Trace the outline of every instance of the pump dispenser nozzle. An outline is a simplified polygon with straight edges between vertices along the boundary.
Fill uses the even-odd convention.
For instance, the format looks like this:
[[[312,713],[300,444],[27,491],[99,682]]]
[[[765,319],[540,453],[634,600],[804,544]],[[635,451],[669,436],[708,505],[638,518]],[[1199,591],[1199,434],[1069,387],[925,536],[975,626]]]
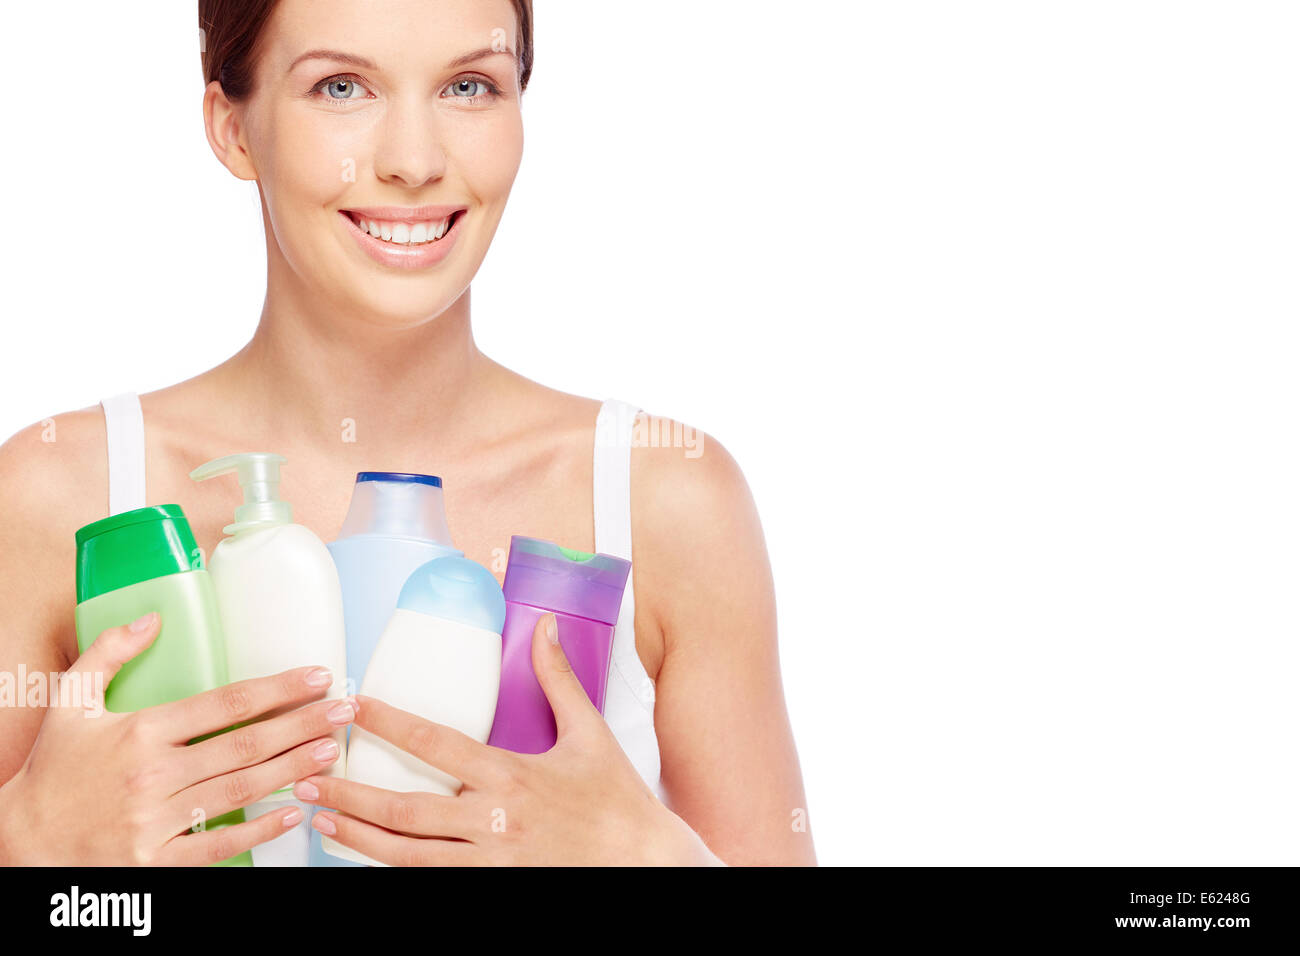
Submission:
[[[283,456],[271,453],[238,453],[212,460],[193,470],[189,475],[193,480],[201,481],[236,471],[244,496],[244,503],[235,509],[236,522],[223,528],[223,533],[232,535],[251,528],[268,527],[292,522],[292,509],[289,503],[279,499],[280,466],[288,460]]]

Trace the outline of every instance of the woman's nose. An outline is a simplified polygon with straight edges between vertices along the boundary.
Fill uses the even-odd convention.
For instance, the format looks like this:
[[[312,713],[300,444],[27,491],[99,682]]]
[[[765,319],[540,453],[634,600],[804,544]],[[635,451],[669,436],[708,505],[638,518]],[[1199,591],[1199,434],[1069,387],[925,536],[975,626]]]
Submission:
[[[407,103],[390,111],[380,128],[375,161],[376,175],[382,180],[417,187],[440,178],[445,174],[447,159],[435,107],[426,101],[420,103]]]

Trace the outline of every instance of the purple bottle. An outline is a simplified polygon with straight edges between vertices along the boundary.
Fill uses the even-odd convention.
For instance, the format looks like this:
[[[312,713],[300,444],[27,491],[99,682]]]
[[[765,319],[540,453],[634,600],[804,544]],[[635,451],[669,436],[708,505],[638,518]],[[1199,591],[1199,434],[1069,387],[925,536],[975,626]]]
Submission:
[[[539,618],[550,611],[556,615],[560,644],[594,706],[603,713],[614,631],[631,562],[605,554],[592,554],[560,547],[550,542],[513,535],[503,589],[507,606],[502,638],[502,663],[497,708],[488,744],[520,753],[539,753],[551,749],[558,737],[553,712],[533,670],[531,650],[533,632]]]

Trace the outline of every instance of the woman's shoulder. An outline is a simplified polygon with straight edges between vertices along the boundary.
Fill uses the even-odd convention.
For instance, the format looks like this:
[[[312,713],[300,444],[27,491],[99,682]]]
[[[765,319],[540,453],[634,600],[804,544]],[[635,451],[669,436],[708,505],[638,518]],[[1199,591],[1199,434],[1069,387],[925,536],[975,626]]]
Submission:
[[[638,409],[628,431],[631,448],[633,494],[645,508],[655,511],[670,509],[679,514],[724,514],[730,511],[737,494],[748,495],[748,487],[738,462],[716,437],[684,422]]]
[[[608,401],[553,389],[503,369],[506,386],[498,394],[510,404],[509,427],[498,440],[521,446],[537,446],[549,454],[566,447],[574,469],[580,468],[576,458],[580,452],[590,475],[592,451],[601,454],[601,446],[613,446],[619,453],[631,446],[631,502],[634,550],[653,563],[661,556],[679,562],[676,552],[687,536],[696,544],[723,545],[743,527],[757,528],[757,518],[745,478],[735,459],[716,437],[684,422],[648,412],[624,396]],[[682,522],[690,522],[689,535],[683,535]],[[535,466],[535,455],[524,456]]]
[[[676,538],[672,528],[684,519],[704,523],[694,531],[697,538],[717,536],[716,529],[730,527],[751,517],[752,504],[747,483],[737,462],[717,438],[688,423],[650,412],[626,398],[603,400],[560,391],[523,379],[524,391],[516,407],[528,409],[526,414],[515,418],[512,424],[518,433],[553,446],[558,435],[570,435],[575,449],[582,447],[591,454],[593,434],[597,455],[603,446],[630,450],[633,542],[655,543],[671,549]]]
[[[770,568],[759,518],[749,486],[736,459],[716,437],[684,422],[642,411],[636,418],[631,431],[631,491],[633,562],[637,570],[638,606],[644,600],[652,601],[655,621],[667,636],[684,631],[688,622],[697,621],[719,604],[766,600],[771,591]]]
[[[48,416],[19,430],[0,445],[0,488],[5,493],[4,545],[0,550],[0,611],[12,625],[6,653],[39,665],[58,663],[47,655],[57,652],[66,664],[77,656],[70,612],[75,592],[75,530],[106,515],[108,509],[106,436],[102,410],[98,405]]]
[[[97,405],[51,415],[20,429],[0,445],[0,485],[5,492],[10,517],[25,523],[36,522],[45,527],[51,520],[63,524],[80,521],[73,529],[105,515],[107,507],[107,441],[103,409]]]

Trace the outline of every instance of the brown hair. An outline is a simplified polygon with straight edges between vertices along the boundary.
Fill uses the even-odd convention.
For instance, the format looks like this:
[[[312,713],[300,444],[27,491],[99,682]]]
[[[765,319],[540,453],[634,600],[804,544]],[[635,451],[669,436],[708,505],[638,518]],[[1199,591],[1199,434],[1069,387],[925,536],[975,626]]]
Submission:
[[[198,0],[199,25],[203,31],[204,43],[201,59],[205,85],[215,80],[219,81],[227,97],[233,101],[245,100],[252,92],[258,40],[278,0]],[[532,0],[513,0],[518,22],[518,53],[521,92],[526,89],[533,65],[533,31]]]

